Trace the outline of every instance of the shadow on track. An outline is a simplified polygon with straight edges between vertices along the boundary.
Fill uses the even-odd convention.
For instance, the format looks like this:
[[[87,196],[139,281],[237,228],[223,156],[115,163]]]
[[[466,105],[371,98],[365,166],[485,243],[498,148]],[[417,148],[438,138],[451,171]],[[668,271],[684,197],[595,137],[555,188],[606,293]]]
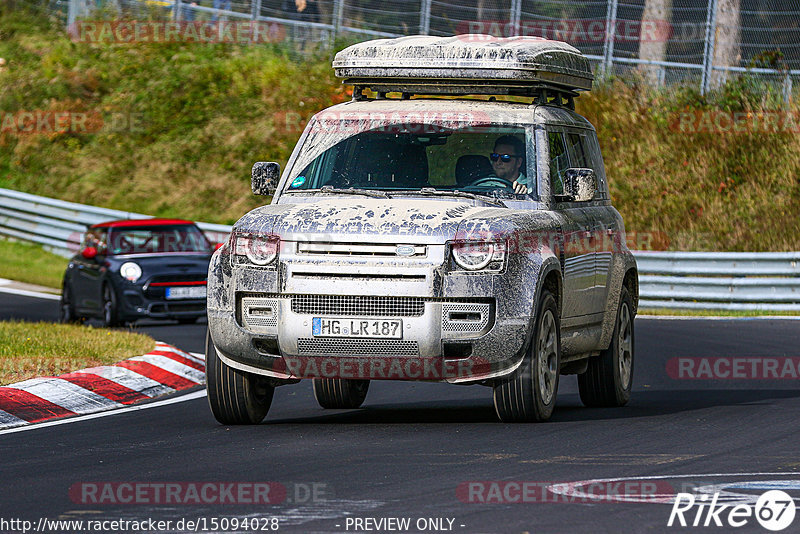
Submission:
[[[685,390],[681,391],[658,391],[636,392],[630,404],[620,408],[587,408],[582,405],[578,396],[573,394],[559,397],[559,402],[550,421],[542,424],[556,426],[560,423],[569,423],[581,421],[629,420],[692,412],[704,409],[771,405],[773,400],[800,398],[800,390]],[[444,406],[442,402],[386,403],[368,405],[356,410],[320,410],[319,415],[272,419],[268,417],[262,424],[272,425],[293,424],[370,424],[390,425],[394,424],[457,423],[498,423],[490,397],[489,399],[448,400]],[[272,414],[280,416],[282,406],[273,406]]]

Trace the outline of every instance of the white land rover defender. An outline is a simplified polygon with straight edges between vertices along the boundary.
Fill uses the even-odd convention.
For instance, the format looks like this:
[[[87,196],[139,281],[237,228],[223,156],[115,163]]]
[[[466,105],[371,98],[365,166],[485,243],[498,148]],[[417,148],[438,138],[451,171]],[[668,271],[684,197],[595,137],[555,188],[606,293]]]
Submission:
[[[560,374],[578,374],[581,400],[588,406],[622,406],[630,397],[634,355],[634,320],[638,298],[637,264],[626,246],[623,220],[611,204],[602,158],[594,127],[573,110],[578,91],[590,89],[593,77],[586,57],[565,43],[534,38],[501,39],[471,35],[445,38],[422,36],[364,42],[337,53],[333,65],[337,75],[354,88],[353,100],[319,112],[307,125],[282,175],[277,163],[256,162],[251,178],[255,195],[274,194],[271,204],[250,211],[236,223],[228,243],[215,253],[209,266],[207,308],[209,330],[206,352],[208,398],[215,417],[224,424],[258,423],[267,415],[275,387],[311,378],[318,403],[325,408],[356,408],[363,403],[371,379],[424,380],[492,386],[497,414],[502,421],[542,421],[552,416]]]

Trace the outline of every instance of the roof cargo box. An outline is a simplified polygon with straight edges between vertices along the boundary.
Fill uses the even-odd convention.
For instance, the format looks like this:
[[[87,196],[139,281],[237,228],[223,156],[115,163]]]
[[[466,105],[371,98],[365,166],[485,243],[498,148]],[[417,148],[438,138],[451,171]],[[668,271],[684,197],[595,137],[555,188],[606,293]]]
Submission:
[[[593,76],[588,59],[577,49],[563,42],[533,37],[498,38],[485,35],[459,35],[448,37],[412,36],[391,39],[373,40],[353,45],[337,53],[333,62],[336,76],[342,78],[344,83],[384,92],[417,92],[451,94],[475,93],[488,94],[523,94],[540,87],[549,87],[572,92],[591,89]]]

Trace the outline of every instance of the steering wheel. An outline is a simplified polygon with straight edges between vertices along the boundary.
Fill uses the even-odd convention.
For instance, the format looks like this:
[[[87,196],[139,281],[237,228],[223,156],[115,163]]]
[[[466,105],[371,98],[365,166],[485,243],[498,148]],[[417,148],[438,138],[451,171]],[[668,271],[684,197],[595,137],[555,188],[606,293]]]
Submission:
[[[468,188],[483,188],[495,186],[499,186],[511,191],[514,189],[513,182],[509,181],[509,180],[492,175],[480,178],[468,186]]]

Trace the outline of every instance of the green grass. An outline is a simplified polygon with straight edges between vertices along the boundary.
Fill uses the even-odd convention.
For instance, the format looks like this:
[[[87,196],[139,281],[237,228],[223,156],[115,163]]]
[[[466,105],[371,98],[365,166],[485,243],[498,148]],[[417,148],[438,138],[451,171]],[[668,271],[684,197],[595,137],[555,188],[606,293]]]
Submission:
[[[288,47],[265,45],[255,46],[177,43],[97,44],[72,42],[58,24],[20,9],[0,13],[0,56],[8,62],[0,71],[0,113],[43,110],[94,114],[102,119],[102,129],[93,133],[74,132],[21,135],[0,131],[0,186],[87,204],[165,216],[177,216],[212,222],[232,223],[248,210],[266,202],[250,193],[250,169],[256,160],[285,162],[307,119],[313,113],[347,97],[345,88],[336,82],[327,55],[302,59]]]
[[[4,278],[60,290],[63,277],[68,261],[67,259],[44,250],[41,246],[33,244],[0,239],[0,278]]]
[[[39,376],[55,376],[83,368],[109,364],[152,351],[155,347],[155,341],[147,335],[85,326],[21,322],[0,322],[0,386]]]
[[[97,113],[108,123],[114,117],[136,118],[136,127],[87,133],[57,133],[46,135],[14,135],[0,131],[0,187],[117,209],[230,224],[248,210],[269,200],[250,194],[249,170],[255,160],[286,162],[306,120],[315,112],[348,98],[347,90],[332,75],[330,50],[300,54],[289,46],[173,43],[103,44],[76,43],[67,38],[60,23],[21,9],[0,12],[0,56],[8,62],[0,71],[0,112],[41,110]],[[704,97],[691,86],[657,90],[635,80],[598,82],[592,92],[577,98],[577,110],[589,118],[598,130],[614,204],[623,215],[628,230],[639,235],[654,235],[671,250],[746,251],[797,251],[800,243],[800,137],[795,133],[688,134],[674,130],[677,114],[688,111],[776,111],[781,99],[774,89],[744,75]]]
[[[800,226],[796,223],[800,209],[800,137],[795,133],[684,133],[675,131],[675,122],[681,112],[743,112],[780,111],[780,98],[770,89],[746,77],[734,80],[710,96],[702,97],[691,87],[667,91],[655,91],[644,85],[617,81],[606,84],[577,99],[576,106],[597,128],[614,204],[623,216],[627,230],[662,235],[670,250],[733,251],[800,251]]]

